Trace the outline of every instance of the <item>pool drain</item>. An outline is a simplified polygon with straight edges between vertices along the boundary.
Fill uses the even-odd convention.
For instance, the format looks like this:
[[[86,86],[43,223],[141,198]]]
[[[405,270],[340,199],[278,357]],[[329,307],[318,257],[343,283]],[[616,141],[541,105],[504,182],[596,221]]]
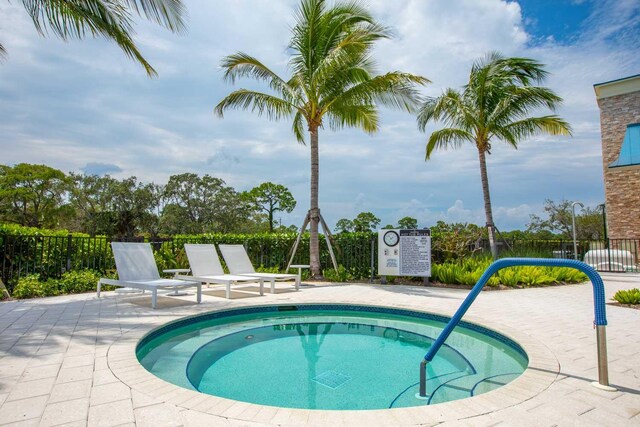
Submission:
[[[332,389],[336,389],[351,379],[352,378],[348,376],[334,371],[327,371],[313,378],[313,381]]]

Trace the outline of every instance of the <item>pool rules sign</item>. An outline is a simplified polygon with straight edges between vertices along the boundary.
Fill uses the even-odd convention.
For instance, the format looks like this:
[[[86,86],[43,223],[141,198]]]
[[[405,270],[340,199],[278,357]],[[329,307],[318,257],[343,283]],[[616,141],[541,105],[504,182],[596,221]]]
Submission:
[[[378,234],[378,274],[382,276],[400,276],[431,277],[431,238],[429,229],[413,229],[409,230],[395,229],[383,229]]]

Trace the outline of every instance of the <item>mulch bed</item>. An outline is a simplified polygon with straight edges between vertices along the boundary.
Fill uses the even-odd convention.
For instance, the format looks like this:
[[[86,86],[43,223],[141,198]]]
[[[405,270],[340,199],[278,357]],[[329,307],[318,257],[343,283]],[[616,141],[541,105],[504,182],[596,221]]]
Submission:
[[[607,302],[607,305],[616,306],[640,310],[640,304],[624,304],[617,302]]]

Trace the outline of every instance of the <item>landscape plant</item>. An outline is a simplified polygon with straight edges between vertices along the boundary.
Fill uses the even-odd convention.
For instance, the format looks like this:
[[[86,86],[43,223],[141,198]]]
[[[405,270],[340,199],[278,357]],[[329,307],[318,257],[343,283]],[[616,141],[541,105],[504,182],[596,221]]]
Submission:
[[[376,74],[372,57],[375,41],[390,38],[390,31],[378,23],[362,5],[356,2],[340,2],[330,5],[324,0],[302,0],[295,16],[296,22],[292,29],[292,38],[289,44],[291,77],[282,78],[256,58],[242,52],[225,57],[222,62],[224,78],[232,83],[243,76],[267,83],[272,93],[243,89],[235,90],[218,103],[214,110],[221,118],[228,109],[241,109],[250,110],[273,120],[291,119],[293,132],[298,143],[305,143],[305,132],[309,134],[311,158],[309,221],[310,225],[310,268],[312,277],[321,278],[321,268],[318,232],[320,218],[318,201],[319,167],[319,130],[325,126],[335,130],[347,127],[356,127],[372,134],[379,129],[378,104],[413,112],[420,101],[417,86],[428,83],[424,77],[398,71]]]
[[[492,276],[487,283],[488,287],[501,285],[509,287],[522,287],[541,286],[564,283],[581,283],[588,280],[587,276],[578,270],[564,267],[552,267],[522,266],[502,269]],[[493,261],[490,257],[485,256],[481,257],[471,257],[456,261],[451,261],[438,264],[432,264],[432,274],[431,279],[436,282],[471,286],[476,284],[480,277]]]
[[[26,0],[22,0],[23,5],[30,16],[38,32],[43,36],[52,33],[63,40],[74,39],[82,39],[89,35],[95,37],[99,36],[116,42],[125,54],[142,65],[149,76],[157,76],[156,72],[141,54],[133,39],[135,16],[141,16],[168,29],[173,32],[181,32],[184,28],[183,18],[184,12],[184,7],[181,0]],[[0,56],[7,54],[4,48],[0,43]]]
[[[19,299],[63,295],[96,291],[98,280],[105,275],[96,271],[86,270],[65,272],[60,279],[50,278],[43,278],[37,274],[25,276],[19,279],[12,293],[12,297]],[[107,286],[102,289],[109,290],[114,288]]]
[[[438,97],[428,97],[418,114],[418,126],[423,132],[429,122],[438,121],[444,123],[445,127],[430,134],[426,146],[426,160],[430,159],[434,151],[452,148],[458,148],[465,143],[472,143],[477,150],[478,154],[488,236],[492,255],[494,259],[498,257],[486,162],[486,156],[491,154],[492,144],[495,139],[516,148],[520,141],[540,133],[555,135],[571,135],[571,129],[568,123],[556,115],[548,115],[531,117],[532,113],[545,109],[555,111],[562,102],[562,98],[555,94],[551,89],[535,85],[543,82],[547,75],[543,64],[532,59],[515,57],[507,58],[493,51],[472,66],[468,82],[460,91],[452,88],[447,89]]]
[[[617,291],[613,298],[615,300],[620,303],[625,304],[637,305],[640,304],[640,289],[636,288],[626,290],[621,290]]]

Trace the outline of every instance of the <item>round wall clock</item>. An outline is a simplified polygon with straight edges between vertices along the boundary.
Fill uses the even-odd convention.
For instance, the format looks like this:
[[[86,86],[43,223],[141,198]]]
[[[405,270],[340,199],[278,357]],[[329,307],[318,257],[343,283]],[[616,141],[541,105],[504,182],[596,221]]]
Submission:
[[[397,232],[393,231],[386,231],[383,237],[383,240],[386,245],[391,247],[396,246],[399,242],[399,236]]]

